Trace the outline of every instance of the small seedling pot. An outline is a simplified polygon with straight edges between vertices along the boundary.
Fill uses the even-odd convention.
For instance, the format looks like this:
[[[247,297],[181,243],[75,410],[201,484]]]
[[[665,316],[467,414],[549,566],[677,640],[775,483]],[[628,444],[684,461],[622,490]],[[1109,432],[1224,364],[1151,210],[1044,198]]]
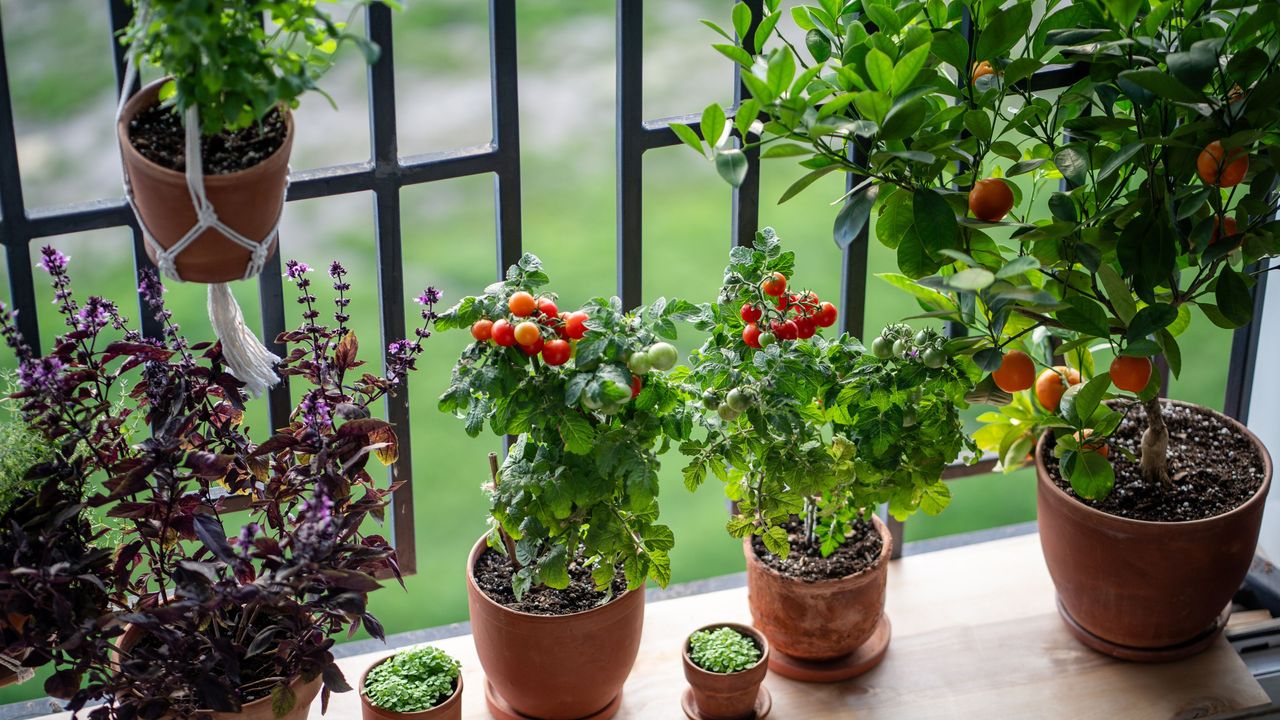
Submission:
[[[146,85],[127,101],[117,124],[118,141],[133,193],[134,203],[143,222],[158,244],[166,248],[174,246],[198,221],[184,174],[152,162],[139,153],[129,138],[129,125],[138,114],[159,102],[159,94],[168,77]],[[285,107],[283,111],[287,130],[283,143],[272,155],[256,165],[239,172],[204,176],[206,194],[221,221],[255,243],[265,239],[279,221],[287,185],[289,157],[295,132],[292,114]],[[228,239],[218,230],[207,230],[176,257],[176,269],[184,280],[202,283],[221,283],[243,279],[251,256],[250,251]],[[146,250],[153,263],[157,260],[149,243]]]
[[[389,656],[376,662],[365,670],[360,680],[359,689],[363,720],[462,720],[462,706],[463,684],[462,675],[458,676],[453,693],[445,700],[433,707],[422,711],[402,713],[379,708],[371,704],[365,694],[366,681],[369,674],[374,668],[391,658]]]
[[[787,576],[766,565],[756,554],[749,536],[744,541],[747,571],[748,601],[755,626],[767,638],[771,647],[770,670],[785,677],[806,682],[834,682],[857,676],[876,666],[883,658],[889,644],[890,626],[884,613],[888,567],[892,551],[892,539],[886,526],[878,517],[872,516],[872,522],[882,538],[882,551],[872,566],[845,577],[814,582]]]
[[[1160,662],[1185,658],[1209,647],[1225,627],[1226,609],[1247,573],[1257,545],[1266,498],[1271,482],[1272,460],[1259,439],[1238,421],[1197,405],[1196,410],[1217,416],[1226,426],[1250,439],[1263,459],[1264,478],[1255,494],[1240,506],[1218,516],[1187,522],[1153,522],[1120,517],[1092,508],[1067,494],[1052,480],[1044,462],[1048,434],[1041,437],[1036,450],[1038,525],[1043,554],[1057,593],[1059,612],[1075,637],[1089,647],[1111,656],[1134,661]],[[1169,405],[1188,405],[1167,399]]]
[[[752,639],[761,652],[760,660],[747,669],[733,673],[718,673],[706,670],[696,665],[690,655],[690,636],[685,639],[682,656],[684,674],[690,686],[693,716],[701,720],[754,720],[762,716],[759,711],[759,703],[762,690],[761,686],[767,674],[770,651],[769,645],[763,634],[749,626],[733,623],[717,623],[702,627],[697,632],[728,627]]]
[[[615,715],[620,705],[622,689],[637,657],[643,625],[644,609],[644,588],[624,592],[604,605],[583,612],[553,616],[536,615],[512,610],[490,599],[475,582],[474,567],[488,544],[482,536],[468,556],[467,585],[471,626],[478,657],[487,677],[486,700],[491,714],[499,720],[578,720],[584,718],[604,720]]]

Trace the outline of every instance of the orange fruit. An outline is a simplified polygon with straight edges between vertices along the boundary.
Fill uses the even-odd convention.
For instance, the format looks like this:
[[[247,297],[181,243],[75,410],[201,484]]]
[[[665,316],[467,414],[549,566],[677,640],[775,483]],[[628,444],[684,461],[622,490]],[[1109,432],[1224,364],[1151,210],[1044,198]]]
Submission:
[[[1049,412],[1054,413],[1058,411],[1063,396],[1069,386],[1079,384],[1082,378],[1076,369],[1060,365],[1043,370],[1035,380],[1035,391],[1036,397],[1041,406]]]
[[[1152,375],[1153,367],[1151,360],[1145,357],[1121,356],[1114,357],[1110,366],[1109,371],[1112,382],[1118,389],[1129,392],[1138,393],[1146,388]]]
[[[1236,186],[1242,181],[1248,169],[1248,156],[1243,148],[1234,148],[1228,152],[1224,150],[1219,141],[1213,141],[1207,145],[1197,158],[1197,173],[1204,184],[1227,188]]]
[[[508,308],[511,313],[518,317],[528,317],[533,313],[536,307],[536,300],[530,293],[523,291],[518,291],[509,298],[508,304]]]
[[[984,76],[997,74],[995,70],[989,61],[983,60],[974,66],[971,76],[971,83],[975,85],[979,78]]]
[[[1234,236],[1238,233],[1238,226],[1236,220],[1230,216],[1222,217],[1215,215],[1213,219],[1214,225],[1214,229],[1211,237],[1210,244],[1216,244],[1220,239],[1227,238]]]
[[[1014,195],[1007,183],[1000,179],[992,178],[985,178],[978,181],[970,191],[968,197],[969,208],[974,217],[990,222],[996,222],[1004,218],[1012,208],[1014,204]]]
[[[1088,441],[1088,439],[1093,433],[1092,428],[1086,428],[1072,435],[1080,446],[1082,450],[1092,451],[1096,452],[1105,458],[1109,457],[1109,447],[1104,439],[1093,441]]]
[[[537,324],[530,321],[524,321],[515,326],[514,332],[516,341],[522,346],[527,347],[535,346],[541,338],[541,334]]]
[[[1005,354],[999,368],[991,374],[996,385],[1005,392],[1019,392],[1030,388],[1035,381],[1035,370],[1033,361],[1027,354],[1021,351],[1014,350]]]

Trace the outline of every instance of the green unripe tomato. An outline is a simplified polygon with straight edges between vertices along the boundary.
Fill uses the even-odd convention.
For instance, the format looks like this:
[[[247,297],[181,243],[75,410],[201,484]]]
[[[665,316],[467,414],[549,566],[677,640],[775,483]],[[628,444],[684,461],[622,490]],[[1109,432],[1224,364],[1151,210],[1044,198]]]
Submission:
[[[739,411],[735,410],[726,403],[718,407],[717,412],[721,419],[726,422],[731,422],[737,419],[741,414]]]
[[[932,369],[937,369],[943,367],[947,359],[946,353],[940,349],[932,347],[924,351],[922,360],[926,366]]]
[[[631,354],[628,360],[628,366],[632,373],[639,375],[644,375],[648,373],[653,366],[651,359],[648,353],[644,351],[638,351]]]
[[[893,353],[893,343],[881,335],[873,340],[871,348],[874,355],[880,359],[889,359]]]
[[[763,348],[770,346],[776,343],[777,338],[772,332],[765,332],[760,335],[758,339],[759,345]]]
[[[931,333],[927,330],[920,330],[915,334],[914,339],[916,345],[922,346],[927,344],[931,338]]]
[[[749,397],[738,388],[734,388],[728,394],[726,400],[728,406],[738,413],[744,412],[751,406],[751,401]]]
[[[899,357],[904,357],[910,348],[910,345],[908,341],[904,339],[899,339],[894,341],[892,348],[892,355]]]
[[[716,410],[721,404],[720,398],[713,391],[707,391],[702,396],[702,403],[705,408],[709,410]]]
[[[647,353],[650,364],[652,368],[660,371],[667,371],[673,368],[676,364],[678,360],[678,350],[672,345],[665,342],[658,342],[648,348]]]

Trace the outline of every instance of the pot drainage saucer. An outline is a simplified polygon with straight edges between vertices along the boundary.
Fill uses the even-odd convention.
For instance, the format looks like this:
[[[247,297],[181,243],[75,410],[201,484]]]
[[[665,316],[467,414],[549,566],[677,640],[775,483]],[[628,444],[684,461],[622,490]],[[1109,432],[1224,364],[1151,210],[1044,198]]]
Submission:
[[[485,700],[491,715],[497,720],[536,720],[538,719],[523,714],[514,709],[493,687],[487,679],[485,685]],[[578,720],[609,720],[618,712],[622,699],[622,693],[620,692],[602,709]]]
[[[773,648],[770,654],[769,670],[783,677],[804,682],[836,682],[856,677],[870,671],[882,661],[889,645],[891,634],[891,624],[887,616],[882,614],[870,637],[858,649],[846,656],[826,661],[810,661],[789,656]]]
[[[1229,604],[1216,619],[1213,625],[1197,636],[1177,645],[1155,648],[1132,647],[1115,643],[1092,633],[1077,622],[1066,609],[1059,597],[1056,603],[1059,613],[1070,632],[1079,642],[1093,650],[1118,659],[1135,662],[1152,663],[1170,662],[1183,659],[1204,651],[1219,637],[1230,616]]]
[[[772,700],[771,695],[767,688],[761,685],[758,692],[754,709],[754,714],[745,720],[760,720],[770,713],[772,706]],[[686,716],[691,720],[705,720],[705,716],[700,713],[695,703],[692,688],[686,688],[681,699],[681,706]]]

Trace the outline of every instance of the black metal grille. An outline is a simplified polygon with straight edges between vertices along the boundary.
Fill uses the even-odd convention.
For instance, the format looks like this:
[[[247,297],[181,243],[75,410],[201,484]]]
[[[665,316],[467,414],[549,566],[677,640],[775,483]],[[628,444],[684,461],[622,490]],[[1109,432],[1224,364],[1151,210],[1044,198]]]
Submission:
[[[292,174],[287,200],[293,201],[372,191],[383,342],[405,336],[400,192],[406,186],[490,173],[495,179],[497,270],[499,277],[522,253],[516,36],[516,0],[488,0],[492,105],[492,141],[483,145],[402,157],[398,151],[395,103],[392,10],[378,1],[366,8],[367,37],[382,48],[381,57],[368,70],[371,157],[368,161],[331,166]],[[113,227],[132,228],[136,271],[150,266],[134,216],[122,197],[54,207],[27,209],[23,198],[3,37],[0,25],[0,237],[7,259],[12,306],[19,311],[18,325],[30,346],[41,348],[29,244],[41,238]],[[643,116],[643,0],[616,0],[617,64],[617,292],[629,308],[642,301],[642,175],[645,152],[680,144],[671,123],[697,125],[697,114],[646,121]],[[403,571],[414,572],[416,561],[408,392],[387,401],[387,418],[402,429],[400,459],[391,469],[392,478],[405,481],[393,498],[392,535]],[[1263,282],[1258,282],[1254,323],[1236,332],[1231,355],[1226,406],[1227,413],[1245,420],[1256,360]],[[842,254],[841,301],[842,329],[861,336],[866,305],[868,227]],[[743,186],[732,190],[731,244],[750,245],[758,227],[760,180],[758,152],[748,151],[749,167]],[[268,262],[259,279],[263,336],[271,340],[286,327],[279,256]],[[114,35],[128,24],[131,11],[125,0],[108,0],[117,85],[123,81],[125,57]],[[1067,87],[1082,75],[1079,66],[1058,66],[1044,69],[1029,81],[1032,90]],[[269,416],[274,427],[286,424],[290,408],[289,389],[284,383],[269,394]],[[955,466],[947,475],[948,479],[983,473],[991,468],[990,460],[976,466]],[[890,521],[896,551],[902,547],[902,524]],[[142,311],[142,331],[159,334],[148,312]],[[735,101],[741,101],[745,93],[735,66]],[[758,19],[762,0],[744,0]],[[137,87],[117,89],[131,94]]]

